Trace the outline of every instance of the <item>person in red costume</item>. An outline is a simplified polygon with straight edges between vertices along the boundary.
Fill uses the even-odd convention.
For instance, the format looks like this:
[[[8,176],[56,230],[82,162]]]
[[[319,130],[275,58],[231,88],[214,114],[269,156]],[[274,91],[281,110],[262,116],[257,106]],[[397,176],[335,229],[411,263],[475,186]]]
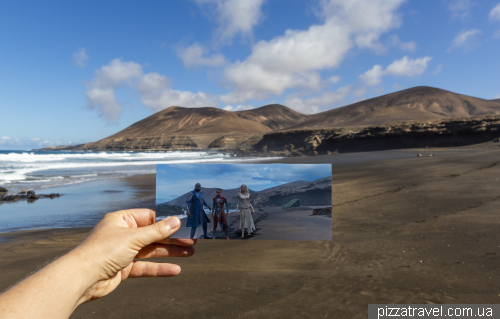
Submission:
[[[215,233],[218,223],[220,223],[222,227],[226,234],[226,239],[229,239],[228,234],[227,216],[229,212],[228,203],[226,198],[222,196],[222,190],[217,188],[216,193],[217,195],[213,199],[212,217],[214,221],[213,232],[213,239],[215,239]],[[227,213],[224,215],[224,205],[225,205]]]

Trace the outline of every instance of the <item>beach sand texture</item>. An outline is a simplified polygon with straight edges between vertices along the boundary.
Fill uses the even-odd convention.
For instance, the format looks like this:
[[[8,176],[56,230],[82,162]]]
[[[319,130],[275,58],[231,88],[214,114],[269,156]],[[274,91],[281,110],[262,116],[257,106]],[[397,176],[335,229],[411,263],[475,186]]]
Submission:
[[[263,207],[262,211],[256,210],[252,216],[257,230],[257,234],[248,235],[247,229],[244,239],[259,240],[331,240],[331,215],[312,215],[312,210],[317,207],[307,206],[284,209],[277,207]],[[229,229],[229,239],[241,239],[240,218],[236,213],[230,213],[227,218],[227,222]],[[187,219],[181,219],[181,228],[171,237],[176,238],[189,238],[191,228],[185,226]],[[216,239],[225,240],[225,233],[219,223],[216,230]],[[210,222],[207,228],[207,235],[213,236],[213,218],[208,214]],[[203,239],[203,231],[201,226],[196,231],[195,238]]]
[[[71,318],[333,318],[366,318],[368,303],[447,303],[500,303],[500,277],[498,273],[500,250],[499,215],[500,179],[499,150],[478,150],[447,155],[428,156],[429,152],[422,152],[422,157],[355,163],[340,163],[333,166],[333,184],[332,241],[199,240],[194,257],[182,259],[161,259],[182,265],[182,272],[178,277],[154,279],[150,278],[125,280],[110,296],[78,307]],[[52,260],[78,243],[89,229],[64,229],[60,230],[42,230],[0,234],[0,241],[10,239],[0,244],[0,289],[4,289],[18,281],[44,263]],[[327,162],[329,157],[322,156],[304,160]]]

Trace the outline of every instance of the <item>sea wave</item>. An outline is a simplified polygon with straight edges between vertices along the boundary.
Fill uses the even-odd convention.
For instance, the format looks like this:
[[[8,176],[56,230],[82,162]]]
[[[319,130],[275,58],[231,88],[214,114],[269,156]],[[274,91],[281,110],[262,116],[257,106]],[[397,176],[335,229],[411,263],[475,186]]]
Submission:
[[[99,152],[84,151],[80,152],[56,151],[0,151],[0,186],[18,189],[41,188],[78,183],[92,180],[122,177],[141,174],[155,173],[155,164],[204,163],[227,161],[236,162],[255,161],[255,158],[235,158],[226,154],[210,152]]]

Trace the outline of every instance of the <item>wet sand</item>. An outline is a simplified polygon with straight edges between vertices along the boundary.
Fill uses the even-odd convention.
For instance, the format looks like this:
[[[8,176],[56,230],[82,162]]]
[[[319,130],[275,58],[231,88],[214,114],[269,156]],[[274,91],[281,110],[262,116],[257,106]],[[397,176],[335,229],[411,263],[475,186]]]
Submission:
[[[257,231],[249,235],[246,229],[243,239],[259,240],[331,240],[331,214],[325,215],[312,215],[312,210],[317,207],[302,206],[283,209],[280,207],[263,207],[262,211],[256,210],[252,216]],[[230,213],[227,218],[229,239],[242,239],[240,224],[240,217],[235,213]],[[191,228],[185,226],[187,219],[181,219],[181,228],[171,237],[176,238],[189,238]],[[226,239],[226,235],[219,223],[216,230],[216,239]],[[207,228],[207,234],[213,237],[213,230],[214,222],[212,216],[208,214],[210,222]],[[201,226],[196,231],[195,238],[202,239],[204,234]]]
[[[456,154],[358,162],[341,161],[327,156],[293,159],[308,162],[335,162],[333,169],[333,184],[332,241],[210,240],[200,240],[196,246],[196,254],[190,258],[157,260],[179,263],[183,271],[178,277],[155,279],[150,278],[126,280],[110,296],[78,307],[71,318],[304,318],[366,318],[368,303],[470,303],[500,303],[500,276],[498,270],[500,259],[500,164],[500,150],[477,151]],[[0,243],[0,290],[8,287],[44,263],[52,260],[78,243],[88,232],[83,229],[47,230],[0,234],[11,239]]]
[[[124,209],[145,207],[155,209],[155,174],[145,174],[122,178],[98,180],[51,188],[36,190],[37,193],[61,193],[61,197],[52,199],[42,198],[32,202],[21,200],[14,202],[0,202],[0,232],[39,228],[66,228],[93,227],[108,212]]]

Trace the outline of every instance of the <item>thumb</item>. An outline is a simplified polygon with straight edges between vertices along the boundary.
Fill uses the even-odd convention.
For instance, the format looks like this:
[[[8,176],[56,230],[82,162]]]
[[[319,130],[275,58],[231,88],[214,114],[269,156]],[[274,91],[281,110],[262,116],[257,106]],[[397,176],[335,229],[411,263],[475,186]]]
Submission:
[[[173,216],[147,226],[142,227],[138,228],[139,236],[144,246],[163,240],[170,236],[177,231],[180,226],[180,221],[178,217]]]

